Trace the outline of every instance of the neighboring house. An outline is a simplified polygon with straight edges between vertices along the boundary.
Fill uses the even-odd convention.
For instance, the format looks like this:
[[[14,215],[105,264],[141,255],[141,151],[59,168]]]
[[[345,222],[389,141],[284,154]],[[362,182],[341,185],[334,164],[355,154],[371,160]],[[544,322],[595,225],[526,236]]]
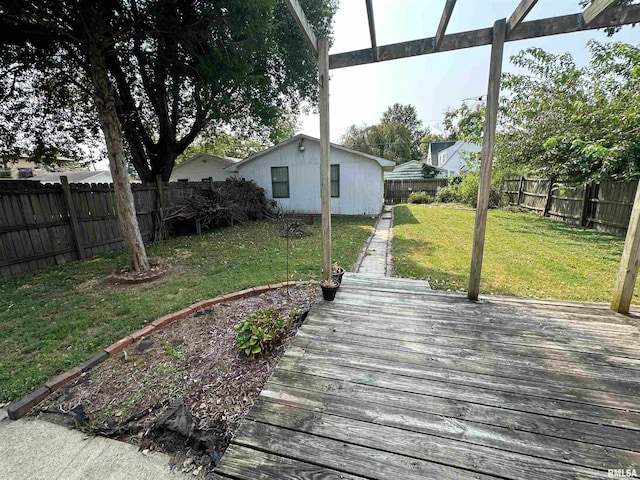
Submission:
[[[41,162],[32,159],[26,155],[22,155],[17,158],[0,158],[0,178],[19,179],[27,179],[37,175],[46,173],[57,168],[62,168],[70,171],[76,167],[73,171],[77,171],[78,161],[60,156],[56,159],[57,166],[49,166],[45,168]]]
[[[279,202],[285,212],[305,214],[321,214],[320,175],[320,143],[318,139],[300,134],[284,142],[247,158],[225,170],[230,173],[235,173],[248,180],[252,180],[267,191],[267,196]],[[334,214],[357,215],[374,215],[379,213],[382,207],[384,191],[383,172],[392,170],[395,165],[393,161],[355,151],[337,144],[331,144],[330,150],[331,190],[331,210]]]
[[[171,182],[181,180],[185,180],[197,182],[210,178],[215,182],[223,181],[232,174],[224,171],[224,169],[241,160],[238,159],[219,156],[203,153],[199,153],[181,163],[174,166],[170,179]]]
[[[426,159],[426,163],[436,167],[441,166],[438,162],[438,154],[443,150],[454,145],[457,142],[453,141],[444,141],[440,142],[432,142],[429,144],[429,148]]]
[[[384,172],[384,180],[415,180],[419,181],[425,179],[423,168],[425,162],[413,160],[399,165],[394,168],[392,172]],[[437,176],[446,176],[443,171],[442,174]],[[441,170],[438,168],[433,166],[437,170]]]
[[[455,144],[439,152],[438,157],[438,167],[446,172],[446,176],[456,176],[467,170],[467,165],[466,161],[471,154],[481,152],[482,148],[481,146],[473,143],[458,141]]]
[[[34,176],[29,178],[28,180],[37,181],[44,184],[56,184],[61,183],[60,176],[66,176],[69,183],[85,183],[89,184],[94,183],[112,183],[112,177],[110,171],[75,171],[73,172],[52,172]]]

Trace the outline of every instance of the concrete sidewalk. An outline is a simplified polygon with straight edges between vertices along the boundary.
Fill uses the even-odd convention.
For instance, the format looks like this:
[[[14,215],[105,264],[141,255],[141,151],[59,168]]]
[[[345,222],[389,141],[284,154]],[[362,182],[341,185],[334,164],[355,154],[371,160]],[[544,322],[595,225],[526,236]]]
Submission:
[[[391,276],[391,246],[392,234],[393,206],[389,206],[385,205],[383,212],[376,225],[375,230],[365,252],[363,257],[356,270],[356,273],[363,273],[384,276]]]
[[[169,455],[151,452],[147,455],[142,454],[135,446],[101,437],[87,436],[81,432],[40,420],[26,419],[11,421],[2,417],[0,411],[0,480],[162,480],[186,478],[183,474],[169,469]]]

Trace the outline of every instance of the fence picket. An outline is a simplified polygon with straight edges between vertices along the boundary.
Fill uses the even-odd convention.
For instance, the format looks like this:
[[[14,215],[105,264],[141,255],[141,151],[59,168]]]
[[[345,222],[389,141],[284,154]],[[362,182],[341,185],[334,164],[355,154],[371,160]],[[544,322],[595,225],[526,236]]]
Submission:
[[[506,178],[502,186],[506,203],[541,212],[545,215],[569,223],[586,227],[613,234],[624,235],[629,222],[637,181],[624,183],[607,180],[586,185],[577,185],[553,179],[534,179],[522,177]],[[547,182],[556,182],[556,187],[552,186]],[[518,191],[514,190],[518,184]]]

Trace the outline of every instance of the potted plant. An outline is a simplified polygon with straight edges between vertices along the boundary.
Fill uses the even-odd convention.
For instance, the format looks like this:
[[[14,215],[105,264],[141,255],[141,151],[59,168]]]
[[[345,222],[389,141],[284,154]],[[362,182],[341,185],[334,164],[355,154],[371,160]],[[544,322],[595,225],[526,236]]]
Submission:
[[[333,280],[337,282],[338,286],[341,284],[343,276],[345,272],[344,268],[342,268],[338,262],[334,262],[332,268],[332,276]]]
[[[339,285],[336,280],[332,279],[328,280],[325,280],[320,283],[323,295],[324,300],[329,301],[333,301],[335,297],[337,291],[339,287]]]

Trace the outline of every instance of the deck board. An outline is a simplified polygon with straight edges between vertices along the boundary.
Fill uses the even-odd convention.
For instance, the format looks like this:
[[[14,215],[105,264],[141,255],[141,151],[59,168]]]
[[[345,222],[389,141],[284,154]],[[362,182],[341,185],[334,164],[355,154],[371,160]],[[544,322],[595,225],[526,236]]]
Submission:
[[[637,316],[616,315],[605,305],[484,296],[480,302],[468,302],[463,294],[429,291],[424,282],[359,274],[347,274],[334,302],[318,302],[237,433],[216,472],[221,478],[372,479],[405,478],[472,479],[525,479],[607,478],[609,469],[640,468],[640,323]]]

